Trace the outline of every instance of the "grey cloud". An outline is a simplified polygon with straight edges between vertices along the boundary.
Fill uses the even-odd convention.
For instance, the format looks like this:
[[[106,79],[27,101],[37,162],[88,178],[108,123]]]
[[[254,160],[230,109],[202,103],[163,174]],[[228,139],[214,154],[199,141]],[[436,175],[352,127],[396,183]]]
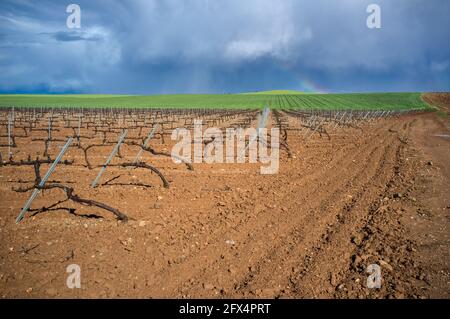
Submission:
[[[77,1],[82,11],[82,30],[68,30],[65,25],[66,20],[65,3],[50,0],[34,1],[1,0],[0,5],[0,87],[0,91],[12,91],[16,88],[35,87],[86,92],[118,93],[201,92],[222,92],[276,88],[308,89],[301,84],[305,78],[331,91],[376,90],[442,90],[450,87],[449,63],[450,59],[450,18],[450,2],[443,0],[424,1],[420,0],[310,0],[119,0]],[[382,11],[382,29],[370,31],[366,26],[366,6],[373,2],[380,4]]]
[[[97,35],[90,35],[86,33],[82,32],[72,31],[58,31],[60,32],[50,33],[43,33],[50,36],[53,38],[58,41],[64,42],[79,41],[100,41],[104,39],[101,36]]]

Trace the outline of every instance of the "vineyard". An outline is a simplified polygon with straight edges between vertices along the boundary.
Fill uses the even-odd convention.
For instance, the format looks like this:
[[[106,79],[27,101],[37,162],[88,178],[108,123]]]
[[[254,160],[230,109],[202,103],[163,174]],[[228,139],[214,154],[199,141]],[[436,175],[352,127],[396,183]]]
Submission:
[[[41,184],[41,166],[57,165],[49,170],[50,175],[57,166],[69,166],[78,173],[85,175],[102,169],[91,185],[92,188],[106,186],[127,186],[152,187],[154,178],[141,177],[142,172],[138,172],[140,181],[128,184],[118,180],[120,176],[116,176],[99,184],[102,173],[108,168],[121,168],[125,170],[140,169],[159,178],[163,188],[170,188],[170,183],[160,170],[142,160],[143,152],[157,158],[165,158],[164,167],[172,162],[169,146],[172,130],[178,127],[193,129],[194,119],[201,118],[207,126],[248,126],[256,115],[257,111],[165,110],[123,110],[111,112],[103,110],[83,110],[76,112],[70,112],[65,109],[28,109],[2,110],[1,125],[7,129],[0,135],[4,140],[0,147],[5,150],[0,156],[0,166],[17,168],[29,167],[34,174],[34,184],[14,189],[15,192],[25,193],[34,189],[46,190],[59,189],[66,193],[66,199],[44,208],[38,209],[36,213],[48,211],[69,200],[88,206],[94,206],[113,213],[120,220],[129,220],[126,215],[107,205],[90,200],[82,199],[74,194],[74,189],[67,184],[57,181]],[[158,151],[148,144],[150,140],[155,141],[163,147]],[[110,155],[107,162],[102,163],[102,151]],[[71,160],[57,160],[59,152],[61,159],[69,147],[66,157]],[[186,169],[193,171],[193,166],[185,161]],[[120,160],[115,163],[110,163],[115,156]],[[65,143],[64,153],[59,151]],[[68,209],[72,214],[75,209]],[[23,184],[28,184],[24,181],[19,182]],[[89,171],[84,174],[83,169]]]
[[[415,191],[402,181],[416,170],[417,161],[407,161],[412,129],[425,114],[426,106],[417,93],[373,95],[323,95],[303,94],[295,95],[261,94],[212,96],[183,96],[184,106],[177,96],[136,97],[132,96],[39,96],[0,96],[0,137],[1,237],[6,246],[1,249],[2,263],[8,265],[1,275],[1,294],[5,296],[69,296],[106,297],[129,296],[160,297],[358,297],[383,297],[398,294],[391,284],[378,291],[365,291],[354,284],[366,262],[390,257],[390,264],[413,263],[406,252],[413,247],[398,234],[372,228],[381,219],[384,224],[396,221],[396,206],[387,204],[394,193]],[[226,128],[275,127],[280,129],[280,173],[272,176],[259,175],[258,165],[247,163],[221,164],[193,163],[183,160],[178,164],[171,159],[172,133],[177,127],[193,131],[196,119],[202,119],[204,128],[216,127],[225,132]],[[69,263],[81,263],[88,283],[81,291],[64,291],[64,272],[59,269]],[[405,294],[420,296],[415,286],[407,284],[403,289]],[[392,212],[390,216],[378,215],[379,209]],[[202,141],[204,149],[215,140]],[[390,252],[382,246],[389,239]],[[388,274],[385,280],[392,281],[394,277]],[[54,289],[47,286],[60,281]],[[332,269],[339,270],[329,278]]]
[[[68,181],[46,181],[59,164],[61,173],[69,169],[85,177],[99,171],[90,188],[98,188],[118,186],[130,186],[146,188],[155,187],[159,183],[154,179],[159,177],[161,186],[169,189],[170,183],[163,168],[170,166],[172,161],[170,149],[172,131],[177,128],[194,129],[194,119],[202,119],[205,127],[217,127],[223,129],[237,127],[245,128],[254,126],[261,112],[254,110],[171,109],[90,109],[68,110],[64,108],[16,108],[1,110],[0,125],[7,130],[2,131],[0,136],[3,140],[1,144],[0,167],[13,167],[16,171],[28,166],[35,176],[29,180],[20,180],[21,186],[12,190],[18,193],[34,192],[17,219],[19,223],[29,209],[34,215],[51,210],[61,210],[61,204],[71,201],[81,205],[95,207],[113,214],[120,220],[129,220],[127,215],[109,205],[77,196]],[[292,156],[287,137],[291,134],[299,135],[306,141],[316,134],[321,138],[330,140],[332,135],[341,128],[346,127],[362,130],[363,124],[413,111],[322,111],[291,109],[282,111],[274,110],[272,124],[279,128],[282,135],[281,148],[288,158]],[[30,206],[40,190],[54,190],[59,189],[65,193],[66,198],[38,209],[31,209]],[[132,172],[139,176],[138,181],[127,181],[120,178],[122,172]],[[117,175],[111,176],[105,181],[101,181],[102,173],[116,171]],[[190,171],[194,171],[193,164],[184,160],[185,168]],[[279,100],[280,105],[291,103],[289,98]],[[47,176],[42,179],[42,169],[48,167]],[[64,209],[73,214],[77,209],[64,207]],[[147,162],[142,158],[147,154],[152,157]],[[152,163],[160,163],[164,157],[162,168]],[[106,162],[101,161],[109,153]],[[61,161],[67,151],[66,159]],[[180,168],[170,167],[176,170]]]

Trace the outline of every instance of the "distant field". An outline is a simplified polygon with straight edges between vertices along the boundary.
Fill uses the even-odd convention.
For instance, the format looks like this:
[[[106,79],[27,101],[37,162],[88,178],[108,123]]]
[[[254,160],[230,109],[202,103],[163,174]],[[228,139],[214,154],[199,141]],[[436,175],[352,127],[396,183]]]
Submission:
[[[421,100],[421,93],[375,93],[353,94],[303,94],[299,92],[293,95],[291,91],[269,91],[264,92],[241,94],[215,94],[193,95],[164,95],[144,96],[122,95],[0,95],[0,107],[64,107],[97,108],[178,108],[259,108],[267,107],[276,108],[295,108],[300,109],[335,110],[351,109],[356,110],[392,110],[423,109],[427,108],[427,104]]]
[[[272,90],[270,91],[251,92],[246,93],[242,93],[242,94],[247,95],[256,95],[254,94],[263,95],[290,95],[305,94],[304,92],[293,90]]]

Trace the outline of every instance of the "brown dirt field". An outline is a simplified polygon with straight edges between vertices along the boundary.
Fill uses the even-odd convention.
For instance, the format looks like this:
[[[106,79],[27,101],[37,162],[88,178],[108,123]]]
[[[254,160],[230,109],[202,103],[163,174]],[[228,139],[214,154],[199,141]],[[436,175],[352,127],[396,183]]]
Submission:
[[[422,99],[427,103],[432,106],[439,108],[439,109],[448,112],[446,113],[450,112],[450,94],[448,93],[427,93],[422,95]]]
[[[279,173],[275,175],[259,175],[259,164],[194,164],[194,172],[174,163],[168,158],[144,154],[144,160],[158,168],[169,180],[171,188],[165,189],[156,175],[142,169],[109,167],[101,182],[112,181],[93,190],[90,186],[99,169],[88,170],[84,165],[83,152],[73,147],[63,159],[74,159],[76,165],[58,167],[50,179],[70,185],[80,197],[98,200],[117,208],[133,219],[128,222],[116,221],[111,213],[69,202],[59,206],[76,209],[73,215],[62,209],[27,216],[21,223],[15,224],[15,219],[30,193],[17,193],[11,189],[33,184],[34,175],[32,166],[0,166],[0,297],[5,298],[115,298],[119,297],[166,298],[450,298],[450,256],[449,241],[450,205],[450,129],[448,122],[430,113],[377,120],[363,124],[361,128],[338,128],[330,131],[331,140],[314,133],[307,141],[302,131],[288,130],[288,143],[293,156],[289,159],[282,150]],[[43,143],[17,138],[17,159],[42,153]],[[379,263],[382,270],[382,285],[380,289],[366,288],[366,266]],[[66,266],[77,263],[81,268],[81,289],[67,289]],[[32,208],[47,206],[65,198],[60,190],[46,190],[33,203]],[[101,165],[111,150],[110,146],[95,148],[89,158],[95,165]],[[125,145],[120,152],[130,162],[138,148]],[[155,140],[150,143],[157,150],[170,151],[170,145]],[[53,142],[50,151],[53,156],[64,142]],[[71,132],[62,130],[56,136],[63,137]],[[103,218],[87,218],[90,213]]]

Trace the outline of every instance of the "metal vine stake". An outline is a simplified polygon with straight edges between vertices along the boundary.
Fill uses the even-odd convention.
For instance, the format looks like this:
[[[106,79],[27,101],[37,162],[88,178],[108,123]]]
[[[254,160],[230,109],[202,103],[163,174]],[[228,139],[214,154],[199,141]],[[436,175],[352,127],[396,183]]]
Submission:
[[[262,129],[266,127],[269,114],[270,114],[270,109],[267,107],[265,107],[262,112],[258,124],[257,131],[257,135],[252,138],[249,142],[245,149],[241,152],[240,156],[245,156],[245,153],[250,147],[258,138],[261,139],[262,139]]]
[[[12,155],[11,148],[12,141],[11,138],[11,131],[12,119],[12,115],[10,114],[8,114],[8,151],[9,157],[10,159]]]
[[[50,167],[46,174],[45,175],[42,179],[37,188],[35,188],[32,194],[24,206],[16,219],[16,223],[19,223],[23,218],[26,212],[27,212],[33,201],[37,196],[39,194],[40,190],[45,184],[53,172],[63,156],[71,144],[73,140],[73,138],[69,138],[57,157]]]
[[[125,139],[126,136],[128,131],[126,130],[125,130],[118,140],[118,142],[113,150],[110,154],[108,158],[102,167],[102,168],[96,178],[93,182],[91,186],[93,188],[95,188],[97,185],[102,175],[106,169],[106,168],[117,153],[121,144],[122,144]]]
[[[80,139],[81,123],[82,116],[80,113],[78,116],[78,129],[77,136],[78,146],[80,146]]]
[[[151,131],[145,141],[142,148],[141,149],[138,153],[133,163],[136,164],[139,160],[145,147],[147,147],[148,144],[150,140],[151,140],[155,133],[158,127],[158,124],[156,124]]]

